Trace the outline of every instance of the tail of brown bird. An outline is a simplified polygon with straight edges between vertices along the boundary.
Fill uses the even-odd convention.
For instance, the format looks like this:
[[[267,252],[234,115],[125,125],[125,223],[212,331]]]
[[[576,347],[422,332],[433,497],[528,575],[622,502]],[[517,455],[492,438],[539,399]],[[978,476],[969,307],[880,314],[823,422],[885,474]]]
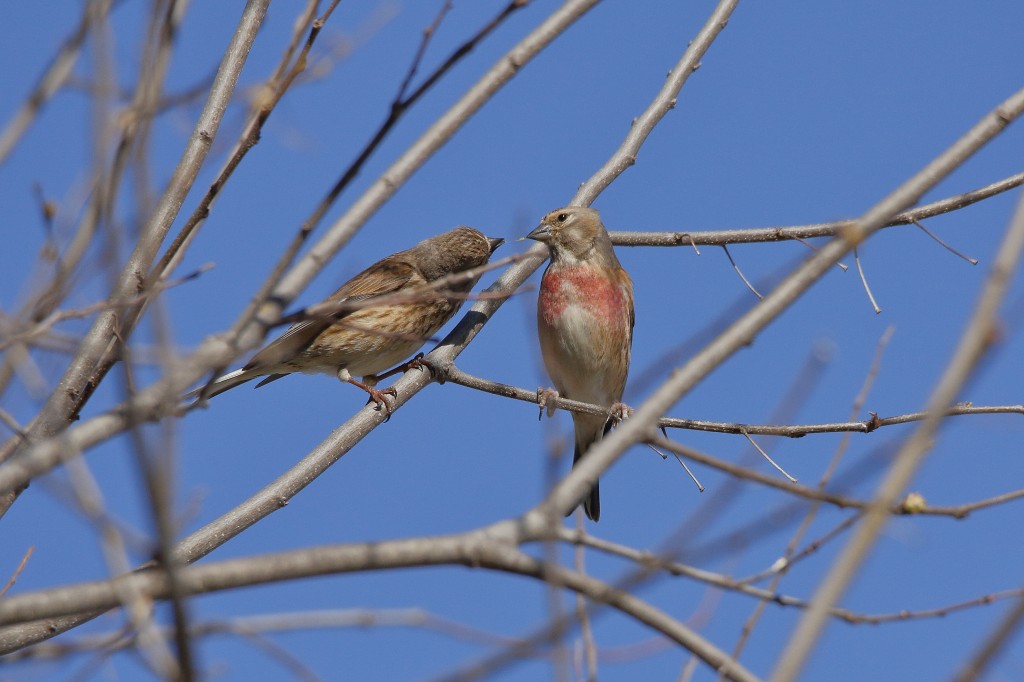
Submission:
[[[592,437],[588,434],[577,432],[574,454],[573,466],[583,458],[591,447],[610,431],[612,423],[609,419],[601,430],[594,432]],[[584,511],[588,519],[595,522],[599,521],[601,512],[600,499],[600,484],[598,479],[582,501]],[[574,508],[565,515],[569,516],[576,509]]]
[[[260,372],[254,372],[243,368],[221,376],[217,380],[213,382],[205,398],[211,398],[235,387],[262,376]],[[197,399],[205,386],[201,386],[185,394],[184,399],[188,400]],[[277,374],[264,379],[256,386],[259,386],[285,375]]]

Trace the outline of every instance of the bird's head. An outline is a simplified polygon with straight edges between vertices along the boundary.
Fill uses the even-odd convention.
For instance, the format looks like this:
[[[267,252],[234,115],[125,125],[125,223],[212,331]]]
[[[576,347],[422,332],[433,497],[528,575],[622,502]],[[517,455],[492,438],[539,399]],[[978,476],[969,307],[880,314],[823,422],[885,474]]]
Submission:
[[[527,238],[544,243],[550,248],[552,260],[581,261],[590,257],[595,248],[602,253],[611,250],[611,245],[598,211],[590,208],[573,206],[555,210],[544,216],[539,226],[527,235]]]
[[[505,240],[498,238],[488,238],[476,229],[466,226],[460,226],[454,229],[423,241],[413,249],[421,256],[418,260],[419,266],[427,281],[432,281],[456,272],[460,272],[485,265],[491,255]]]

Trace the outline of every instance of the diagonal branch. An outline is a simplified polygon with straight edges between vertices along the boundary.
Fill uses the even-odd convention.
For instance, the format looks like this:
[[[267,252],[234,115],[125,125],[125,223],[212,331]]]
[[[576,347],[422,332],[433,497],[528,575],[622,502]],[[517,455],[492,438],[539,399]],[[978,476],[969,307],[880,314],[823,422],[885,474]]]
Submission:
[[[901,448],[868,509],[864,520],[834,564],[813,598],[811,607],[798,624],[771,678],[779,682],[795,679],[822,632],[828,609],[839,600],[861,565],[866,559],[888,517],[887,508],[903,491],[922,462],[943,419],[943,415],[992,342],[997,312],[1024,249],[1024,195],[1022,197],[1002,243],[973,315],[966,325],[962,338],[944,373],[929,399],[927,407],[928,416]],[[995,123],[1002,121],[1003,126],[1013,118],[1007,112],[1024,110],[1024,90],[998,109]]]

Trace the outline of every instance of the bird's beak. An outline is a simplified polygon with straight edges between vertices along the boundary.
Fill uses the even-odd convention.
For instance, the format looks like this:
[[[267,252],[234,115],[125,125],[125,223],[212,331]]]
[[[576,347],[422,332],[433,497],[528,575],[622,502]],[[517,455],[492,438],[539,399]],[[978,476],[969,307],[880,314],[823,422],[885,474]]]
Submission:
[[[552,236],[550,227],[547,223],[543,223],[528,234],[525,237],[531,239],[544,243],[549,242]]]
[[[502,238],[487,238],[490,248],[491,255],[497,248],[503,244],[505,240]]]

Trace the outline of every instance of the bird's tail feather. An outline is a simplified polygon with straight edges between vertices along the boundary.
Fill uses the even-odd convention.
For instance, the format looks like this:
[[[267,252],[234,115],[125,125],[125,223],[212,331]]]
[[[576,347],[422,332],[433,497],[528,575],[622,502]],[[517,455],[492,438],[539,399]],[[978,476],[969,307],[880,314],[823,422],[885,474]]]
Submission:
[[[590,490],[581,501],[587,518],[595,522],[599,521],[601,512],[600,501],[600,485],[598,479]],[[605,424],[603,430],[598,432],[592,439],[582,438],[577,434],[574,456],[573,467],[585,454],[588,449],[610,431],[612,424],[610,418]],[[575,508],[566,514],[567,517]]]
[[[259,374],[243,369],[239,369],[219,377],[210,387],[205,397],[210,398],[256,378]],[[205,387],[205,385],[191,391],[184,396],[186,400],[197,399]]]
[[[586,517],[595,522],[599,521],[601,512],[600,501],[600,484],[598,479],[583,499],[582,503]],[[577,444],[574,454],[574,466],[577,461],[582,458],[583,454]],[[567,516],[573,512],[571,510]]]

